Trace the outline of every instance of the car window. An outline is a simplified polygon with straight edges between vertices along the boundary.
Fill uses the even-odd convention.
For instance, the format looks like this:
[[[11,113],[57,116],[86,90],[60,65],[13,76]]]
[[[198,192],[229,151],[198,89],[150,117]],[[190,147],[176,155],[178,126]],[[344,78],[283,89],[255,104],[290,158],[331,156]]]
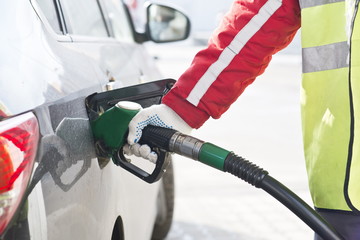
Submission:
[[[61,0],[61,6],[64,14],[68,32],[71,34],[78,35],[98,37],[108,37],[108,35],[104,20],[97,1],[95,0]]]
[[[123,5],[121,0],[104,0],[103,2],[105,6],[110,24],[110,26],[113,32],[115,38],[120,41],[133,42],[132,31],[130,27],[130,24],[127,17],[128,17],[126,13]]]
[[[54,2],[53,0],[37,0],[37,2],[50,25],[56,33],[61,34],[62,32],[60,25],[57,11],[55,7]]]

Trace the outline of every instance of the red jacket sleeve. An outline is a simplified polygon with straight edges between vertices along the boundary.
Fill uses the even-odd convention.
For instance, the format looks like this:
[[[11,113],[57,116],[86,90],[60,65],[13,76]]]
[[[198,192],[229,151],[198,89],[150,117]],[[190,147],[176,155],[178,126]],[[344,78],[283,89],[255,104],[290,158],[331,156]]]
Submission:
[[[219,118],[241,94],[249,84],[253,82],[255,78],[264,72],[274,54],[285,47],[290,43],[300,26],[300,9],[298,0],[240,0],[234,2],[231,9],[226,15],[218,28],[213,34],[206,49],[197,53],[191,65],[181,76],[170,92],[163,99],[163,103],[169,106],[176,112],[193,128],[199,128],[209,117]]]

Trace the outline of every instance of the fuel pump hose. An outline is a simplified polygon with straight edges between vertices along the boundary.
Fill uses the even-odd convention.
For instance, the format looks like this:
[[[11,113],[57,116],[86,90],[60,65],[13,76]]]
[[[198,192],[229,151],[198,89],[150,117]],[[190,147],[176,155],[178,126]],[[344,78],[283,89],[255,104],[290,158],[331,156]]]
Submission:
[[[245,159],[233,153],[215,145],[181,133],[171,129],[151,126],[147,126],[144,130],[140,143],[145,143],[153,147],[155,147],[187,157],[198,161],[217,169],[231,174],[258,188],[262,189],[279,201],[296,215],[312,229],[324,239],[331,240],[339,240],[343,238],[315,211],[310,206],[285,186],[269,175],[268,172]]]

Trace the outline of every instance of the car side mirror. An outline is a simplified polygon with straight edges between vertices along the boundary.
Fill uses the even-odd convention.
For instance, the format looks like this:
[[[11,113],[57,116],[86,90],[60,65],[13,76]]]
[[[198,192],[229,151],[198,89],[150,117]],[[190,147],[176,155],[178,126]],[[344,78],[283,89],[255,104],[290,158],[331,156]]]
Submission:
[[[190,20],[186,15],[179,11],[171,7],[166,6],[152,3],[147,8],[147,13],[146,34],[149,40],[151,40],[157,43],[161,43],[178,41],[187,39],[189,35],[190,31]]]

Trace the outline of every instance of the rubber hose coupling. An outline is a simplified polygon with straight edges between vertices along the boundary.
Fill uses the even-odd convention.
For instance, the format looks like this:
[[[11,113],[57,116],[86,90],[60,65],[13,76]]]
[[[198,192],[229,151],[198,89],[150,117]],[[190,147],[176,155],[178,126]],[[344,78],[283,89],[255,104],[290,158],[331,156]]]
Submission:
[[[256,165],[241,157],[236,155],[232,152],[230,152],[226,158],[224,164],[224,172],[228,172],[237,177],[258,188],[260,188],[262,180],[268,175],[268,172],[264,170]]]

